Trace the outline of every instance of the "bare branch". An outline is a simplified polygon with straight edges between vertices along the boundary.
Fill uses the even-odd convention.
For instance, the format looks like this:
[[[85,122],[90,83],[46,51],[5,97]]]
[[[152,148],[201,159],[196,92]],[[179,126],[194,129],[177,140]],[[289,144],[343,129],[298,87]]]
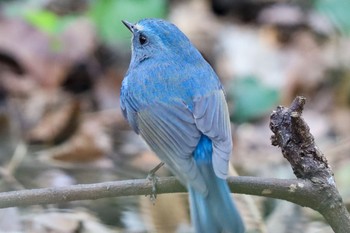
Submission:
[[[345,233],[350,232],[350,216],[346,208],[338,191],[333,177],[333,173],[325,157],[316,145],[313,136],[310,132],[309,127],[302,117],[302,113],[305,102],[305,97],[297,97],[289,108],[280,106],[271,114],[270,121],[270,128],[274,134],[271,138],[272,145],[280,147],[283,155],[291,165],[295,175],[305,181],[309,181],[312,186],[313,193],[309,193],[306,199],[312,202],[307,205],[321,213],[327,220],[336,233]]]
[[[18,206],[24,206],[42,204],[52,204],[80,200],[87,200],[111,197],[138,195],[148,195],[152,193],[152,182],[147,179],[138,179],[134,180],[118,181],[92,184],[84,184],[53,188],[49,188],[25,190],[0,193],[0,208],[4,208]],[[269,197],[281,199],[293,202],[300,205],[311,207],[316,206],[314,202],[314,192],[312,184],[308,181],[297,179],[289,179],[291,180],[282,179],[251,177],[229,177],[228,182],[232,192],[247,194]],[[161,177],[157,183],[157,194],[186,192],[186,189],[177,181],[175,177]]]
[[[148,179],[140,179],[136,180],[129,180],[109,182],[90,184],[83,184],[66,186],[62,187],[48,188],[25,190],[6,192],[0,193],[0,208],[19,206],[35,205],[40,204],[50,204],[81,200],[87,200],[111,197],[138,195],[146,195],[151,194],[152,184]],[[158,193],[169,193],[185,191],[185,188],[173,177],[158,179],[157,188]]]

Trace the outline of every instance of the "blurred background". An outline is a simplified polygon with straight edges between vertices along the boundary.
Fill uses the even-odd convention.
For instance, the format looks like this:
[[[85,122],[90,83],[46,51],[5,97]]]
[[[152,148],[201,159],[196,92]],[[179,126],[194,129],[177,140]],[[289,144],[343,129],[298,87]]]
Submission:
[[[337,184],[345,202],[350,205],[350,50],[350,1],[342,0],[285,1],[267,0],[90,0],[36,0],[20,1],[0,1],[0,192],[5,191],[139,178],[145,178],[147,174],[159,161],[136,134],[131,131],[121,114],[119,107],[119,89],[130,60],[130,33],[121,22],[121,18],[133,22],[146,17],[164,18],[174,23],[187,35],[217,72],[226,89],[232,122],[234,149],[232,163],[239,175],[282,178],[294,178],[291,168],[278,149],[270,145],[269,114],[278,105],[289,105],[298,94],[308,98],[304,114],[318,145],[326,156],[334,171]],[[127,197],[75,202],[53,205],[0,209],[0,232],[62,233],[159,232],[194,232],[190,225],[187,195],[183,194],[158,195],[155,205],[146,197]],[[234,195],[249,232],[276,233],[327,233],[332,232],[321,216],[314,211],[283,201],[244,195]],[[163,167],[157,174],[162,177],[171,174]]]

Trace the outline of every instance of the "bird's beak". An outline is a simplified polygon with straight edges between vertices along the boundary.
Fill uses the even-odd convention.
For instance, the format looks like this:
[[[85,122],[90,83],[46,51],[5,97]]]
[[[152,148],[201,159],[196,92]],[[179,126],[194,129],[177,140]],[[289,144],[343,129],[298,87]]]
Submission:
[[[131,23],[125,20],[122,20],[122,22],[133,34],[134,30],[134,24]]]

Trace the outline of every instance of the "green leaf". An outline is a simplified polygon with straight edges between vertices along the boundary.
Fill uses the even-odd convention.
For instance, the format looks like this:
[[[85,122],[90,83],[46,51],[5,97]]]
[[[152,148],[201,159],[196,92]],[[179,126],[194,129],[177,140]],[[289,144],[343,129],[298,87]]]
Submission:
[[[56,33],[59,19],[58,18],[55,14],[49,11],[43,10],[34,10],[26,12],[25,16],[26,21],[42,31],[48,33],[48,34],[52,34]]]
[[[66,28],[68,24],[78,17],[71,15],[63,16],[59,16],[52,12],[45,10],[35,9],[37,10],[29,10],[25,11],[23,16],[26,21],[34,27],[43,32],[47,34],[52,36],[50,42],[50,47],[53,52],[60,52],[63,46],[57,36]]]
[[[54,13],[46,10],[42,10],[36,9],[38,10],[29,10],[24,13],[24,17],[27,22],[41,31],[46,33],[50,35],[57,35],[62,32],[67,25],[73,20],[77,17],[71,16],[61,16],[63,17],[58,16]]]
[[[163,18],[166,16],[167,8],[166,0],[98,0],[93,3],[90,8],[89,15],[95,23],[97,28],[98,33],[103,40],[109,44],[115,44],[119,42],[123,42],[130,41],[130,33],[121,22],[121,20],[126,20],[131,22],[135,22],[143,18],[155,17],[156,18]]]
[[[322,14],[329,18],[332,23],[337,27],[342,34],[346,35],[350,35],[350,1],[348,0],[317,0],[315,3],[315,9]]]
[[[252,76],[247,76],[249,77],[236,78],[229,87],[227,91],[229,107],[231,110],[230,115],[232,120],[236,122],[240,123],[256,119],[265,115],[278,103],[279,99],[279,95],[278,91],[261,83],[258,79]]]

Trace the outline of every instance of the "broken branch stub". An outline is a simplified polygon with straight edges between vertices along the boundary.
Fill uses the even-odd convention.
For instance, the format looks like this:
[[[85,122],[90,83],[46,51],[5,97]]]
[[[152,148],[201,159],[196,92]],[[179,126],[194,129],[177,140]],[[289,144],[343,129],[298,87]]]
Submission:
[[[280,147],[282,151],[283,156],[288,160],[291,165],[295,175],[299,178],[312,180],[314,182],[317,180],[327,180],[327,183],[334,185],[333,175],[332,171],[325,157],[315,144],[313,135],[310,132],[309,127],[302,117],[302,113],[306,98],[299,96],[294,100],[289,108],[281,106],[278,106],[276,110],[270,115],[270,128],[274,134],[271,138],[272,145]]]

